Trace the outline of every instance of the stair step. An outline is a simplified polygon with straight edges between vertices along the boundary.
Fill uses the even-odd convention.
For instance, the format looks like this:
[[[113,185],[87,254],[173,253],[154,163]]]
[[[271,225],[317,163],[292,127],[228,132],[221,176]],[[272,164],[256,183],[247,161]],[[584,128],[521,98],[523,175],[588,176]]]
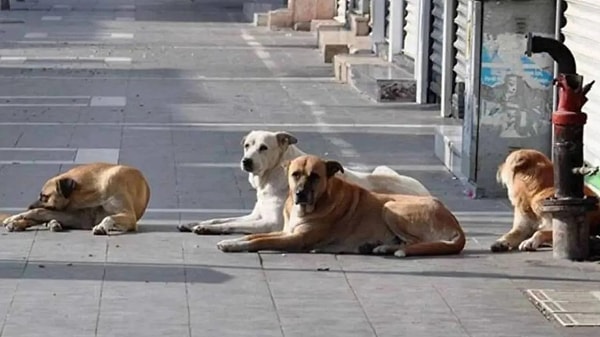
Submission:
[[[411,74],[398,67],[391,63],[384,64],[350,64],[348,70],[348,82],[357,90],[373,100],[377,102],[416,102],[416,82]]]

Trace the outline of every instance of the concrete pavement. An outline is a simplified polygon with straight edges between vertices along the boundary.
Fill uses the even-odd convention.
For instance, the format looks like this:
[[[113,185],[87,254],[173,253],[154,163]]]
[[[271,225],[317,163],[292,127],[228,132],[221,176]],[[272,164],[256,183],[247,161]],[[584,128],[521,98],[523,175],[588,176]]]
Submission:
[[[442,122],[434,108],[370,103],[348,87],[334,82],[332,66],[323,64],[314,46],[316,39],[311,33],[261,30],[242,22],[242,1],[159,0],[113,1],[39,0],[12,3],[14,11],[0,13],[2,25],[0,63],[0,210],[17,211],[36,197],[43,180],[78,163],[99,159],[139,166],[150,180],[153,196],[139,234],[95,238],[88,232],[49,233],[43,230],[0,234],[0,336],[510,336],[598,336],[599,328],[567,328],[545,318],[524,293],[526,289],[600,290],[600,265],[591,263],[577,264],[553,261],[549,252],[492,255],[487,247],[510,226],[511,213],[504,200],[470,200],[433,154],[433,127]],[[463,256],[399,259],[365,256],[263,253],[259,254],[223,254],[214,245],[221,237],[202,237],[175,231],[178,222],[246,213],[254,201],[254,194],[239,167],[241,137],[251,129],[289,130],[299,138],[302,149],[360,168],[384,163],[418,179],[453,209],[470,238]],[[590,307],[594,307],[593,296],[589,292]]]

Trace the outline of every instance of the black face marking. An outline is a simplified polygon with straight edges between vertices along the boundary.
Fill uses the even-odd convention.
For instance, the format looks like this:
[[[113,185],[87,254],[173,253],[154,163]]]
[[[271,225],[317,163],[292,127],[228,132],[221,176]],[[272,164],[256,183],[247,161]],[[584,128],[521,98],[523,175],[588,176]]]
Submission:
[[[44,194],[40,193],[39,200],[40,201],[46,203],[44,202],[48,202],[49,198],[49,196]]]
[[[259,152],[262,152],[267,150],[268,148],[266,145],[262,144],[259,148]]]

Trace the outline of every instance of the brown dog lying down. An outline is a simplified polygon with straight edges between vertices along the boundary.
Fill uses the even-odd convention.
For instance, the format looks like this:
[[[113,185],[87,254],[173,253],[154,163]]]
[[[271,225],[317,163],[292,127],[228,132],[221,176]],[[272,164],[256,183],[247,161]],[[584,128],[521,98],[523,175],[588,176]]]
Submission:
[[[532,149],[523,149],[512,152],[499,167],[497,171],[497,181],[507,187],[508,197],[514,208],[513,224],[511,230],[499,238],[490,248],[493,252],[507,251],[512,249],[527,250],[535,250],[542,245],[552,245],[552,219],[550,214],[542,214],[541,209],[543,200],[554,195],[554,173],[553,164],[550,159],[540,152]],[[600,222],[600,210],[587,213],[587,222],[590,227],[590,233],[595,233]],[[595,196],[594,192],[585,186],[584,195]]]
[[[325,161],[315,156],[302,156],[290,161],[287,170],[289,191],[284,210],[285,225],[283,231],[249,235],[236,239],[224,240],[218,243],[216,247],[225,252],[272,250],[294,252],[346,253],[375,254],[393,254],[397,257],[427,255],[459,254],[465,246],[465,235],[457,220],[449,210],[437,199],[429,196],[417,196],[374,193],[334,176],[337,171],[344,172],[340,163],[333,161]]]
[[[10,231],[20,231],[37,224],[47,223],[51,230],[70,229],[91,229],[95,235],[104,235],[113,230],[125,232],[137,230],[137,222],[144,214],[150,198],[150,188],[142,172],[135,168],[127,166],[104,163],[91,163],[77,166],[63,173],[49,179],[43,186],[38,199],[30,206],[28,211],[8,217],[1,222]]]

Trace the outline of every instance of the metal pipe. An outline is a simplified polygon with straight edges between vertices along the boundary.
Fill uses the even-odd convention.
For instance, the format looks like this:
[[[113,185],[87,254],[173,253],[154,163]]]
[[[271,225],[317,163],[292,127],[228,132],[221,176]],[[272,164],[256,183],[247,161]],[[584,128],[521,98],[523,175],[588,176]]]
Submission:
[[[556,40],[539,36],[533,36],[531,32],[526,35],[527,39],[527,49],[525,54],[530,57],[534,53],[546,52],[558,63],[558,73],[563,74],[576,74],[576,65],[574,57],[570,50],[562,43]]]
[[[586,95],[595,82],[583,86],[583,77],[577,74],[575,60],[569,49],[562,43],[556,40],[535,36],[528,32],[526,53],[529,57],[534,53],[546,52],[557,62],[559,74],[555,82],[559,92],[557,109],[552,115],[552,119],[554,135],[553,144],[554,183],[555,192],[553,197],[543,201],[542,211],[552,214],[553,234],[553,254],[555,258],[579,261],[587,259],[589,255],[589,225],[586,221],[586,212],[597,209],[598,201],[597,197],[588,197],[584,195],[584,181],[582,173],[588,171],[584,168],[583,151],[583,135],[587,117],[582,111],[582,107],[587,101]]]

